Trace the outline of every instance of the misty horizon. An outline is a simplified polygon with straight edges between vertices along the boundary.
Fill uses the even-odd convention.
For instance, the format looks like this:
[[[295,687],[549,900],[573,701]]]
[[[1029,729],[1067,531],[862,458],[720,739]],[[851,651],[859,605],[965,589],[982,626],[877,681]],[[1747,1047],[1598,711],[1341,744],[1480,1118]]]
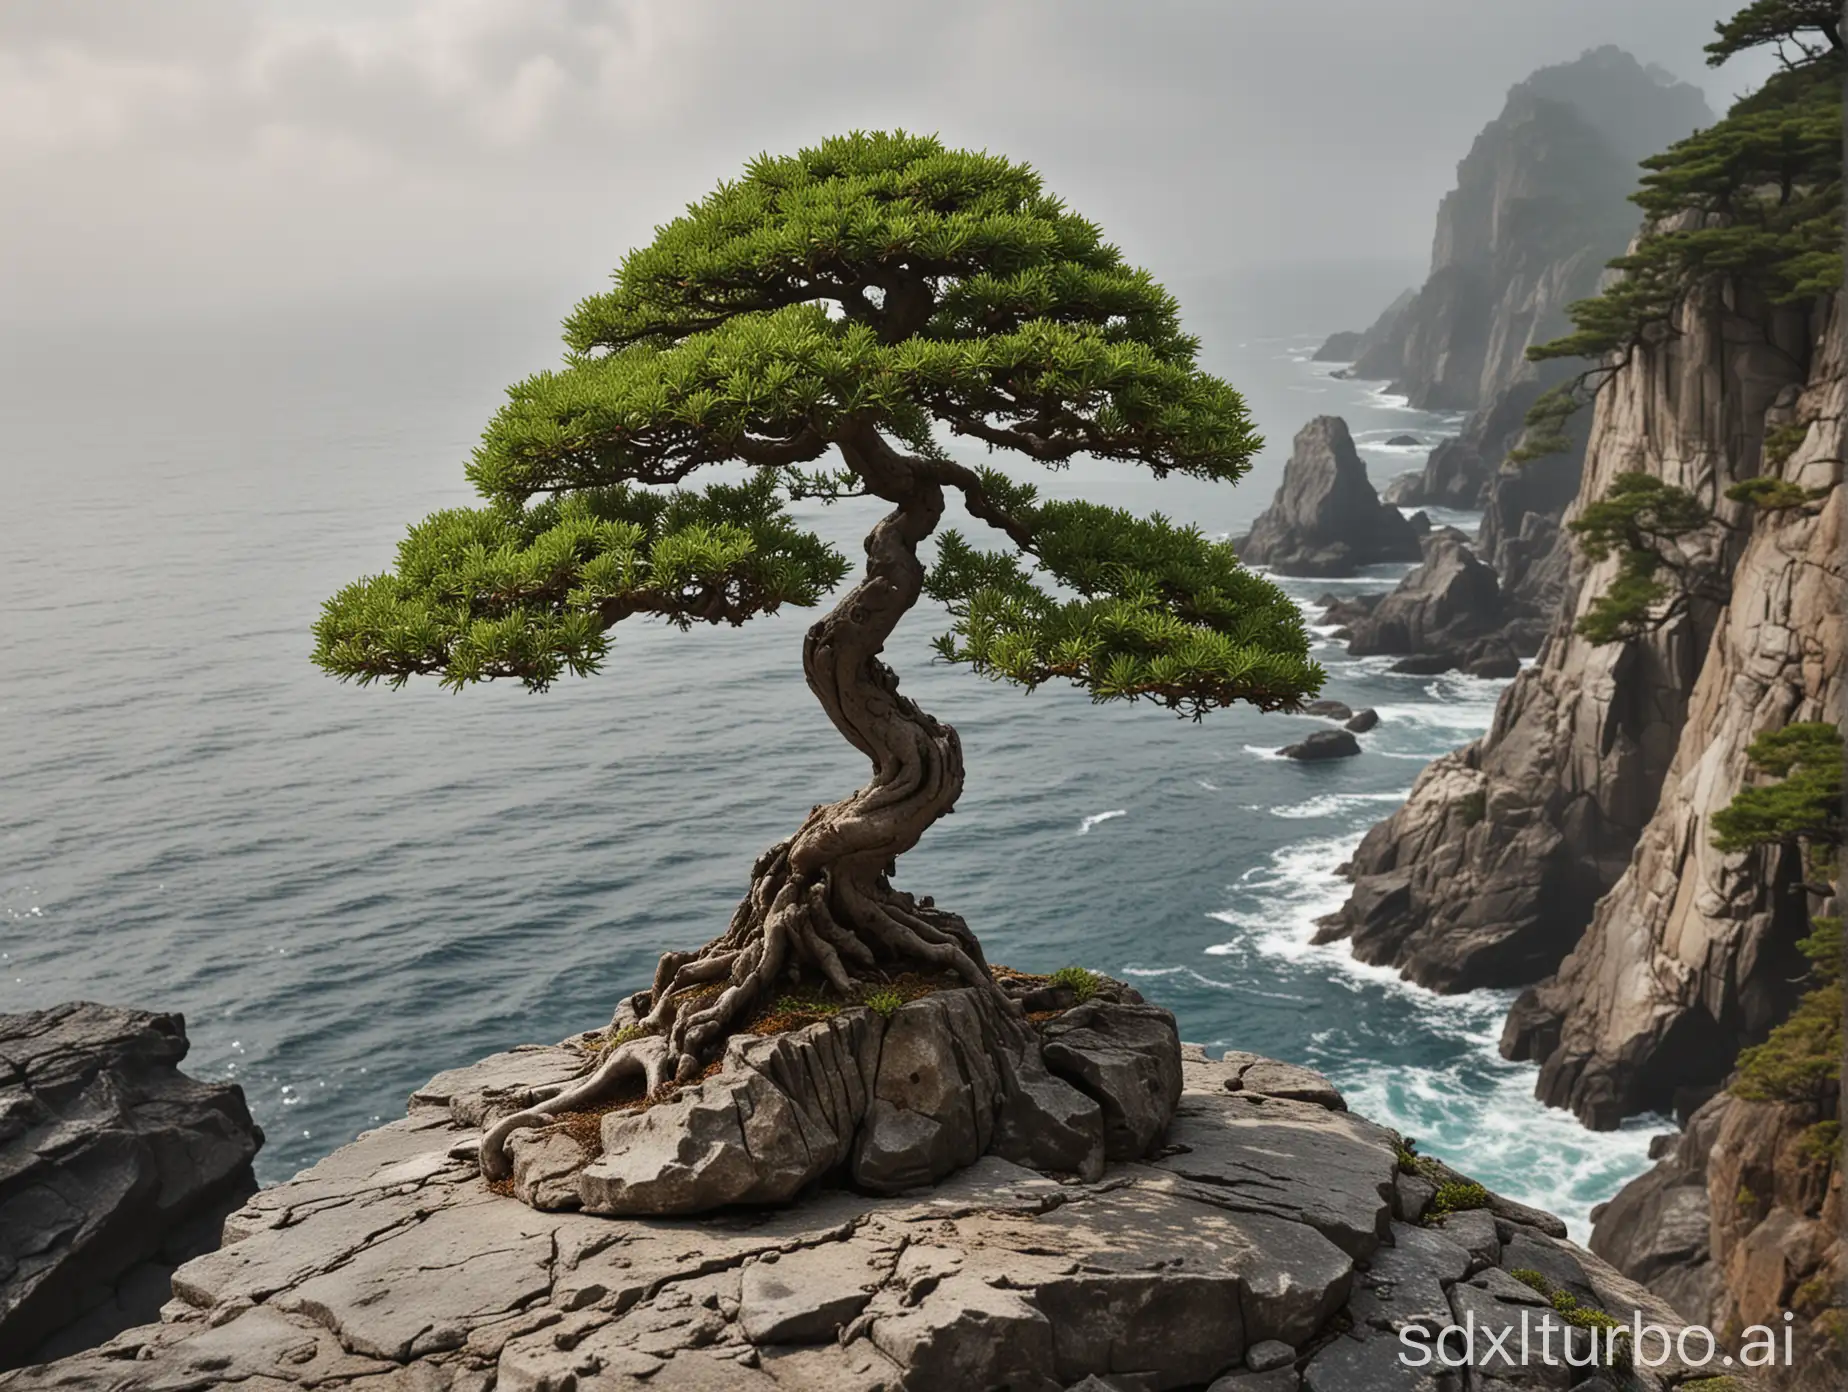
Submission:
[[[1749,60],[1712,71],[1701,59],[1713,16],[1674,0],[1610,7],[1579,0],[1493,11],[1462,0],[1410,0],[1395,7],[1173,4],[1130,11],[1100,5],[854,9],[831,3],[761,10],[713,3],[655,7],[592,0],[320,6],[306,19],[275,3],[192,0],[130,14],[94,0],[10,5],[0,20],[0,157],[17,209],[0,234],[6,319],[22,324],[204,317],[498,287],[566,305],[602,284],[623,253],[758,152],[794,149],[846,128],[910,128],[1033,163],[1052,190],[1105,227],[1130,258],[1177,286],[1272,266],[1312,279],[1320,268],[1371,261],[1413,285],[1429,260],[1431,218],[1473,136],[1529,73],[1610,43],[1700,89],[1717,113],[1766,70]]]

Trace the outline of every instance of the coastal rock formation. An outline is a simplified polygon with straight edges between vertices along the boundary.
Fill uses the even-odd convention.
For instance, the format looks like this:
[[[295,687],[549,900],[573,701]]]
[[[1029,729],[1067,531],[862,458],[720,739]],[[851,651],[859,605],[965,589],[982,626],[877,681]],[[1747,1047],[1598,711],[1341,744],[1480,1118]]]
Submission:
[[[177,1263],[217,1245],[219,1220],[256,1190],[250,1164],[262,1140],[237,1085],[199,1083],[177,1070],[189,1047],[181,1016],[76,1003],[20,1015],[0,1015],[0,1369],[103,1342],[126,1327],[152,1319],[167,1296],[167,1278]]]
[[[1279,752],[1285,757],[1300,761],[1319,761],[1356,756],[1362,751],[1353,733],[1345,729],[1318,731],[1306,736],[1302,741],[1283,747]]]
[[[533,1209],[484,1187],[463,1146],[475,1127],[456,1123],[454,1107],[561,1064],[553,1050],[520,1051],[453,1072],[418,1094],[408,1118],[369,1132],[287,1183],[260,1192],[226,1224],[227,1246],[180,1269],[161,1322],[132,1330],[92,1352],[0,1377],[4,1392],[96,1392],[124,1388],[429,1388],[454,1392],[711,1388],[732,1392],[932,1392],[1005,1386],[1019,1392],[1221,1387],[1348,1392],[1421,1384],[1397,1363],[1402,1326],[1509,1325],[1544,1298],[1508,1273],[1532,1269],[1591,1307],[1680,1328],[1665,1304],[1563,1239],[1558,1221],[1466,1187],[1434,1160],[1407,1165],[1399,1137],[1336,1107],[1340,1096],[1314,1073],[1239,1054],[1217,1062],[1193,1048],[1181,1060],[1180,1097],[1163,1148],[1143,1162],[1113,1161],[1095,1181],[1049,1176],[990,1155],[934,1187],[887,1197],[819,1187],[794,1205],[670,1219],[629,1219]],[[1440,1183],[1477,1205],[1450,1212],[1435,1205]],[[1646,1389],[1687,1371],[1674,1364],[1641,1376]],[[1093,1026],[1069,1019],[1067,1038]]]
[[[1841,1167],[1821,1162],[1812,1113],[1807,1107],[1745,1101],[1722,1092],[1697,1110],[1654,1168],[1632,1181],[1596,1214],[1591,1249],[1671,1303],[1684,1318],[1717,1329],[1781,1325],[1786,1311],[1792,1312],[1793,1357],[1777,1384],[1794,1392],[1833,1392],[1839,1385],[1841,1351],[1831,1309],[1848,1266],[1848,1202]]]
[[[1455,653],[1460,666],[1480,643],[1499,631],[1506,613],[1496,575],[1469,546],[1454,535],[1439,531],[1424,542],[1422,563],[1365,616],[1352,620],[1349,652],[1354,655]]]
[[[1278,491],[1269,509],[1258,518],[1248,536],[1236,543],[1241,560],[1266,566],[1284,575],[1344,576],[1368,564],[1419,559],[1419,541],[1410,523],[1397,510],[1380,503],[1345,422],[1336,416],[1314,418],[1298,433]]]
[[[1391,481],[1384,496],[1393,504],[1484,511],[1480,551],[1499,576],[1514,619],[1550,620],[1565,600],[1567,555],[1558,533],[1560,513],[1577,492],[1585,442],[1582,425],[1569,431],[1570,450],[1518,466],[1507,461],[1536,397],[1570,373],[1569,365],[1527,363],[1526,350],[1567,330],[1566,306],[1595,293],[1606,262],[1625,248],[1634,227],[1635,162],[1713,119],[1698,91],[1608,46],[1538,72],[1511,90],[1502,113],[1482,131],[1458,169],[1457,187],[1440,203],[1429,279],[1413,299],[1355,343],[1353,376],[1387,379],[1417,407],[1471,412],[1457,436],[1436,446],[1422,470]],[[1533,652],[1538,634],[1514,643],[1522,652]]]
[[[1759,1039],[1789,1011],[1803,967],[1795,945],[1805,916],[1791,889],[1803,876],[1793,853],[1724,854],[1711,847],[1710,817],[1730,801],[1749,776],[1745,749],[1757,734],[1798,720],[1840,721],[1846,704],[1843,593],[1848,593],[1842,460],[1848,452],[1848,364],[1832,310],[1817,313],[1796,361],[1815,354],[1806,391],[1779,395],[1779,380],[1743,382],[1747,448],[1734,460],[1714,460],[1718,476],[1703,481],[1707,496],[1739,478],[1767,471],[1823,495],[1812,505],[1731,518],[1747,540],[1721,562],[1730,573],[1730,603],[1707,628],[1697,679],[1688,682],[1688,708],[1661,793],[1631,858],[1558,975],[1521,999],[1504,1038],[1505,1053],[1542,1062],[1537,1094],[1598,1127],[1640,1110],[1674,1107],[1687,1090],[1711,1089],[1724,1078],[1740,1048]],[[1792,423],[1807,427],[1802,441],[1782,463],[1760,464],[1755,445],[1766,429]]]
[[[1324,934],[1351,937],[1357,957],[1396,966],[1410,978],[1440,990],[1524,986],[1554,971],[1591,923],[1593,905],[1622,877],[1680,747],[1690,701],[1720,615],[1712,605],[1698,604],[1645,637],[1621,643],[1592,645],[1573,626],[1615,574],[1614,558],[1583,569],[1538,658],[1504,691],[1488,734],[1425,768],[1404,806],[1367,834],[1349,865],[1356,889]],[[1675,339],[1636,357],[1598,396],[1577,507],[1603,495],[1617,473],[1643,470],[1709,500],[1756,471],[1767,411],[1787,386],[1804,378],[1819,331],[1802,311],[1708,301],[1686,306]],[[1571,1104],[1593,1124],[1613,1125],[1631,1100],[1667,1096],[1656,1078],[1622,1096],[1551,1081],[1580,1075],[1561,1060],[1541,1095]],[[1565,1036],[1544,1022],[1569,1014],[1563,1004],[1536,1011],[1529,1001],[1504,1044],[1517,1056],[1548,1058]],[[1721,530],[1698,559],[1724,575],[1744,550],[1739,534]],[[1762,630],[1802,666],[1809,627],[1772,624]],[[1616,928],[1636,918],[1612,913],[1613,936],[1639,945],[1664,938]],[[1725,989],[1698,972],[1673,988],[1693,995]],[[1758,326],[1750,342],[1728,335],[1743,315]],[[1689,897],[1655,890],[1653,902],[1687,904]],[[1705,747],[1711,729],[1697,724],[1689,740]],[[1701,1065],[1712,1081],[1726,1063],[1706,1058]],[[1664,965],[1664,992],[1685,966]],[[1697,855],[1685,830],[1671,843]],[[1742,766],[1743,742],[1722,757]]]

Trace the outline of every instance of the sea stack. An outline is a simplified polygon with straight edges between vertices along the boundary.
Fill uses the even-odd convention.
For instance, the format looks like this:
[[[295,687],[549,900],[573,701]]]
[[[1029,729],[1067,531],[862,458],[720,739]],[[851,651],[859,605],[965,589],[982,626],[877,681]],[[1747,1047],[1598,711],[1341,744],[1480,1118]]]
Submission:
[[[1283,575],[1349,576],[1362,566],[1384,562],[1417,562],[1422,555],[1414,526],[1395,509],[1382,504],[1360,459],[1345,421],[1332,415],[1312,419],[1296,436],[1282,482],[1270,508],[1260,516],[1238,550],[1247,563],[1262,564]]]

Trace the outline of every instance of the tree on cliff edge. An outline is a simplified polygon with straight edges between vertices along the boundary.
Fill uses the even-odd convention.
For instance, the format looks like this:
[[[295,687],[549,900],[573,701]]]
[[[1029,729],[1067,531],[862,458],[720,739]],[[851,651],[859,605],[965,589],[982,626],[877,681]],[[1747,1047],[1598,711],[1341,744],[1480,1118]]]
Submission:
[[[1297,608],[1275,587],[1239,567],[1231,547],[1183,526],[1079,501],[1039,502],[1032,487],[952,458],[937,441],[938,429],[1057,468],[1079,453],[1232,484],[1261,444],[1234,389],[1200,370],[1172,298],[1016,163],[900,133],[840,137],[789,158],[761,157],[625,259],[610,291],[584,300],[565,323],[566,364],[513,386],[467,469],[486,505],[440,512],[411,528],[392,571],[349,585],[324,606],[313,660],[359,684],[433,674],[452,687],[507,677],[536,690],[603,664],[615,623],[639,614],[687,629],[815,604],[846,575],[846,560],[786,513],[787,500],[874,497],[891,507],[867,535],[865,576],[805,636],[803,672],[833,724],[872,764],[866,786],[811,813],[792,837],[763,854],[728,930],[698,951],[665,953],[640,1007],[645,1019],[568,1098],[573,1107],[619,1083],[688,1081],[783,980],[810,980],[851,1000],[895,973],[919,969],[995,989],[975,936],[960,918],[891,886],[894,862],[955,804],[964,783],[958,735],[910,702],[880,655],[899,620],[926,594],[947,606],[953,626],[937,643],[941,657],[1027,688],[1064,678],[1102,700],[1149,700],[1190,716],[1237,702],[1288,708],[1321,686]],[[985,551],[946,531],[929,570],[919,548],[939,525],[949,490],[1003,545]],[[746,481],[677,487],[701,467],[746,465]],[[531,1113],[502,1122],[483,1145],[484,1169],[505,1174],[500,1142]]]

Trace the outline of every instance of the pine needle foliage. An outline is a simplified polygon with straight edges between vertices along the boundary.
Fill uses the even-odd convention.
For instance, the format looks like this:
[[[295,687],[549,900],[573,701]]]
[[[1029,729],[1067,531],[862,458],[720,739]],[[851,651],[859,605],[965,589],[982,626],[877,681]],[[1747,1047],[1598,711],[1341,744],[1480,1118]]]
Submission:
[[[1741,788],[1728,806],[1712,815],[1712,841],[1717,850],[1737,852],[1768,846],[1791,846],[1803,850],[1810,874],[1829,882],[1803,885],[1808,894],[1831,898],[1843,841],[1844,741],[1839,727],[1825,722],[1799,722],[1757,736],[1748,748],[1750,765],[1777,781]],[[1747,1100],[1824,1104],[1839,1092],[1843,1051],[1843,931],[1840,917],[1817,917],[1798,947],[1809,962],[1809,989],[1800,997],[1794,1010],[1762,1043],[1741,1051],[1730,1091]]]
[[[1842,51],[1844,39],[1840,31],[1841,7],[1836,0],[1755,0],[1731,18],[1716,24],[1716,39],[1705,47],[1709,66],[1719,66],[1732,56],[1762,46],[1777,46],[1786,63],[1821,58],[1827,50]]]
[[[1586,507],[1567,527],[1578,538],[1582,554],[1595,562],[1618,556],[1618,572],[1606,589],[1592,601],[1576,626],[1579,634],[1595,644],[1630,639],[1670,621],[1706,583],[1698,568],[1683,556],[1679,543],[1711,524],[1712,512],[1691,493],[1652,475],[1631,471],[1617,476],[1604,496]]]
[[[1727,807],[1712,815],[1713,845],[1721,851],[1736,852],[1763,845],[1805,843],[1825,847],[1840,847],[1843,839],[1843,738],[1838,726],[1823,722],[1799,722],[1755,737],[1746,754],[1753,767],[1777,781],[1742,788]]]
[[[390,571],[349,584],[324,606],[313,659],[333,675],[365,684],[433,674],[449,687],[509,678],[536,690],[604,664],[614,623],[638,613],[686,629],[816,604],[848,574],[847,560],[789,515],[792,500],[834,501],[874,493],[845,444],[877,437],[1001,536],[1006,549],[986,552],[946,534],[927,587],[952,613],[941,656],[1028,688],[1062,677],[1102,700],[1148,699],[1191,716],[1236,701],[1286,707],[1320,689],[1299,612],[1275,587],[1239,567],[1231,547],[1169,522],[1078,502],[1046,503],[1000,470],[961,464],[940,443],[958,438],[1058,469],[1079,454],[1229,484],[1242,477],[1262,442],[1237,391],[1201,369],[1173,297],[1049,192],[1027,165],[901,132],[844,135],[788,157],[761,156],[626,257],[607,291],[583,300],[566,321],[564,362],[512,386],[466,467],[483,505],[440,512],[411,528]],[[689,476],[711,466],[732,466],[727,482],[694,488]]]

